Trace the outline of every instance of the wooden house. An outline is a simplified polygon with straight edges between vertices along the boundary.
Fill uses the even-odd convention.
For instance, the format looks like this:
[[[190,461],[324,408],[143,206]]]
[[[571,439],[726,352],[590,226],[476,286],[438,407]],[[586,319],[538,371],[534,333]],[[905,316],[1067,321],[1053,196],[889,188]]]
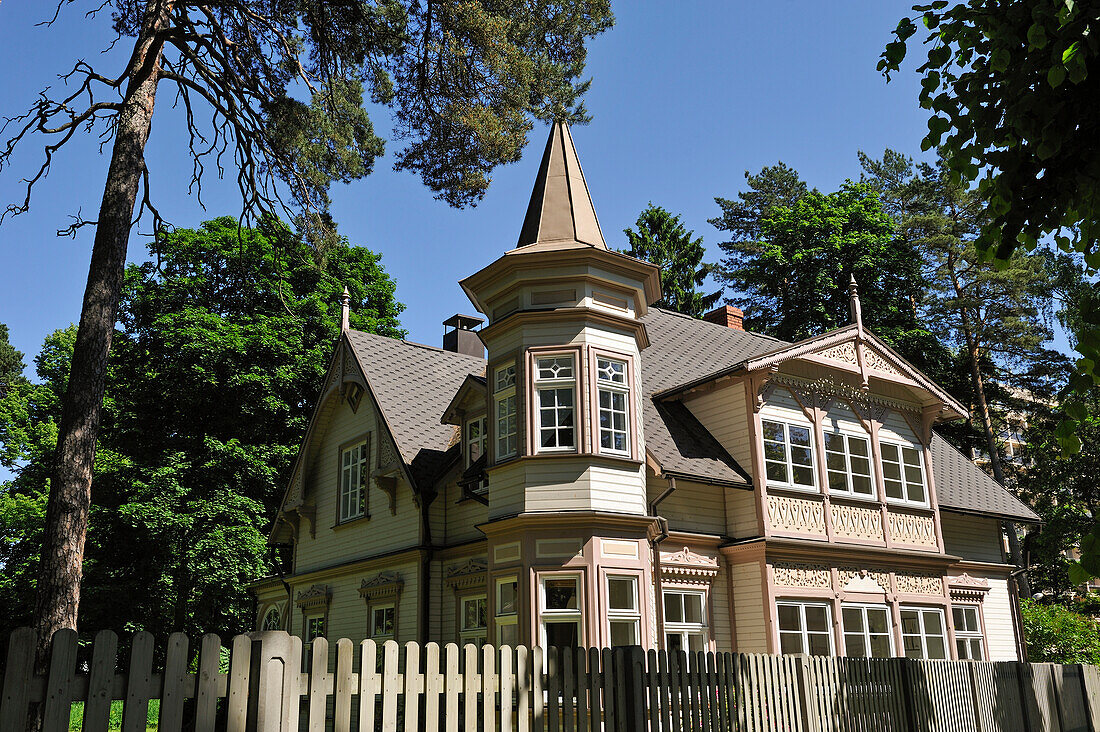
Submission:
[[[460,284],[484,319],[458,315],[449,320],[443,349],[344,329],[270,539],[292,556],[283,573],[255,582],[259,627],[302,635],[470,643],[653,647],[673,649],[1004,660],[1019,658],[1019,624],[1003,537],[1005,522],[1035,522],[1038,517],[936,433],[937,423],[965,418],[965,408],[863,327],[853,282],[853,324],[794,345],[743,330],[740,310],[725,306],[698,320],[650,306],[661,297],[658,269],[606,247],[567,126],[558,123],[551,130],[518,244]]]

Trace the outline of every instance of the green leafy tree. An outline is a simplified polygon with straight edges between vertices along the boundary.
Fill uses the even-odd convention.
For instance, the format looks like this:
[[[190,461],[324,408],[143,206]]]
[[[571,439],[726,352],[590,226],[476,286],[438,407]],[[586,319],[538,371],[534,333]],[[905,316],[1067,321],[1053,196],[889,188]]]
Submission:
[[[364,106],[367,100],[391,108],[402,147],[396,154],[396,168],[416,172],[440,198],[459,206],[478,202],[496,165],[518,160],[534,117],[583,119],[585,43],[613,23],[608,0],[570,0],[562,3],[375,0],[360,2],[223,0],[214,4],[184,0],[107,0],[87,13],[89,29],[109,10],[106,44],[133,43],[125,66],[107,71],[79,58],[62,78],[67,84],[46,86],[24,114],[9,117],[3,128],[10,135],[0,147],[0,168],[8,166],[31,140],[42,140],[41,163],[24,176],[26,194],[3,215],[28,211],[33,189],[57,162],[57,155],[79,132],[96,134],[112,152],[96,221],[78,218],[65,234],[91,224],[95,231],[88,278],[61,416],[43,545],[36,623],[39,665],[45,662],[48,640],[58,628],[75,627],[95,453],[113,331],[119,313],[129,235],[135,219],[150,213],[154,233],[164,229],[152,194],[146,149],[159,91],[174,99],[188,133],[175,137],[194,159],[192,183],[200,188],[204,172],[232,160],[246,215],[287,211],[300,215],[322,244],[332,237],[327,218],[330,185],[369,175],[384,146]],[[73,3],[58,2],[54,17]]]
[[[0,397],[15,378],[21,376],[24,366],[22,353],[16,350],[9,341],[8,328],[5,324],[0,323]]]
[[[1066,664],[1100,664],[1100,627],[1093,619],[1056,604],[1040,604],[1024,598],[1020,603],[1023,628],[1029,661]]]
[[[711,271],[711,265],[702,262],[705,252],[701,237],[693,237],[695,232],[687,230],[678,215],[673,215],[663,208],[650,203],[636,221],[637,230],[629,228],[624,230],[630,246],[623,252],[633,257],[645,260],[661,268],[661,282],[663,297],[656,305],[698,318],[712,308],[721,296],[721,291],[707,294],[698,291]]]
[[[159,262],[128,267],[120,320],[108,375],[103,424],[95,464],[95,485],[80,619],[87,627],[121,629],[140,627],[161,635],[174,630],[233,633],[250,627],[251,602],[244,584],[267,571],[266,534],[309,418],[310,397],[319,391],[340,326],[340,295],[346,285],[352,298],[351,327],[391,336],[404,336],[397,319],[402,307],[394,299],[394,284],[373,252],[344,244],[330,248],[319,264],[314,249],[272,219],[239,231],[236,219],[224,218],[166,235],[158,246]],[[35,424],[55,425],[75,339],[75,327],[51,335],[36,362],[40,383],[26,394],[20,440],[2,444],[16,462],[16,477],[0,489],[0,523],[5,535],[3,626],[25,624],[30,616],[33,574],[56,428],[34,430]]]
[[[716,272],[716,278],[752,306],[746,308],[746,320],[752,328],[786,340],[800,340],[847,324],[850,320],[848,282],[853,275],[858,281],[866,325],[892,345],[902,344],[919,326],[915,319],[914,304],[921,296],[920,264],[911,249],[895,246],[892,222],[877,192],[869,184],[846,181],[836,193],[808,190],[794,171],[781,164],[748,178],[749,190],[739,195],[739,200],[717,199],[724,214],[711,222],[732,236],[720,245],[726,255]]]

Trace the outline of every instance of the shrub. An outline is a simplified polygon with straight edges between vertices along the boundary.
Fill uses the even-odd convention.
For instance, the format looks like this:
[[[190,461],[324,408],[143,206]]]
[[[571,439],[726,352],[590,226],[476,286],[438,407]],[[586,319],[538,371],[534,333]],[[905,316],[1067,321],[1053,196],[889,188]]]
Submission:
[[[1100,626],[1092,619],[1059,605],[1044,605],[1025,599],[1020,602],[1025,637],[1029,661],[1036,662],[1100,664]]]

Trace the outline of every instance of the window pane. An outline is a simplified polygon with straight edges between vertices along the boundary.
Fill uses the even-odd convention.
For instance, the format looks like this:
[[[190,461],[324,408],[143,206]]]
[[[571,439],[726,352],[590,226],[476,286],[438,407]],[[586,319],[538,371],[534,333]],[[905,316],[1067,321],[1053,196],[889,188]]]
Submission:
[[[800,467],[796,466],[794,469],[794,483],[801,485],[812,486],[814,485],[813,472],[811,468],[807,467]]]
[[[844,437],[838,433],[825,433],[824,438],[826,451],[844,453]]]
[[[826,454],[826,465],[828,469],[842,472],[846,472],[847,468],[844,454],[831,452]]]
[[[939,612],[924,612],[924,624],[926,633],[932,635],[942,635],[943,631],[941,617]]]
[[[872,635],[870,640],[871,648],[871,656],[875,658],[886,658],[891,656],[889,636]]]
[[[901,614],[902,632],[906,634],[919,634],[920,630],[919,619],[917,611],[902,610]]]
[[[635,645],[641,644],[638,637],[638,621],[633,620],[629,621],[611,621],[610,625],[611,647]]]
[[[828,656],[832,654],[830,639],[829,634],[811,633],[808,638],[809,644],[809,654],[817,656]]]
[[[862,612],[857,608],[842,608],[842,615],[843,625],[845,632],[863,631],[863,619]]]
[[[880,445],[883,460],[887,460],[896,463],[900,462],[898,452],[898,448],[894,445],[884,443]]]
[[[664,616],[665,622],[683,622],[682,594],[667,592],[664,595]]]
[[[806,622],[806,628],[810,631],[828,631],[828,612],[826,608],[822,606],[808,606],[805,608]]]
[[[560,622],[562,621],[547,621],[545,624],[545,630],[547,646],[555,646],[560,647],[564,646],[575,647],[579,645],[578,624],[574,621]]]
[[[904,636],[903,641],[904,654],[908,658],[916,658],[918,659],[923,657],[923,650],[921,644],[921,640],[919,636]]]
[[[517,645],[518,641],[518,626],[514,623],[510,624],[497,625],[498,644],[513,646]]]
[[[799,606],[789,605],[779,605],[778,610],[779,630],[791,630],[796,631],[801,630],[801,618]]]
[[[779,443],[764,443],[764,455],[766,460],[771,460],[785,462],[786,458],[785,451],[783,445]]]
[[[885,486],[887,497],[891,498],[900,499],[904,498],[903,488],[900,482],[885,480]]]
[[[783,424],[763,420],[762,424],[764,439],[772,441],[784,442],[785,440]]]
[[[684,622],[691,623],[702,623],[703,619],[702,596],[698,594],[686,594],[683,596],[684,604]]]
[[[802,638],[801,634],[797,633],[780,633],[781,653],[786,654],[793,654],[804,653]]]
[[[853,491],[860,494],[869,495],[873,493],[873,489],[871,480],[869,477],[856,475],[852,479]]]
[[[515,580],[498,583],[497,605],[496,612],[499,615],[505,615],[517,613],[516,603],[518,584]]]
[[[610,610],[628,610],[633,611],[637,609],[637,601],[636,580],[631,577],[609,577],[608,582],[609,589],[608,596],[608,605]]]
[[[864,637],[860,635],[846,633],[844,636],[845,642],[845,651],[846,655],[856,657],[866,657],[867,651]]]
[[[666,648],[669,652],[673,652],[683,650],[682,643],[682,636],[678,633],[666,633]]]
[[[802,427],[790,426],[789,430],[791,445],[803,446],[808,447],[810,444],[810,429]]]
[[[812,459],[811,452],[809,448],[791,446],[791,460],[793,464],[797,466],[800,465],[807,466],[812,465]]]
[[[868,630],[872,633],[889,633],[890,627],[887,610],[880,608],[867,608],[867,616]]]
[[[946,654],[945,639],[941,636],[929,636],[926,641],[929,659],[940,660],[946,659]]]
[[[573,578],[562,578],[558,579],[546,579],[544,583],[546,608],[550,610],[571,609],[578,609],[578,603],[577,580]]]
[[[849,451],[851,455],[863,457],[865,458],[869,456],[869,445],[868,441],[861,438],[849,437],[848,439]]]
[[[688,649],[691,653],[695,653],[706,650],[706,638],[702,634],[694,633],[688,634]]]
[[[766,464],[767,476],[768,480],[772,481],[785,483],[788,482],[787,471],[785,463],[767,462]]]

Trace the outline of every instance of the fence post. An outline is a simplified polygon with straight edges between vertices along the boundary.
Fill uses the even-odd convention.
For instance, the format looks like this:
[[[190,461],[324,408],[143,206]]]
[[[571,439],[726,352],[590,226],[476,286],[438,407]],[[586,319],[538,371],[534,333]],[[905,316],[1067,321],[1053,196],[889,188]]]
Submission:
[[[646,688],[644,680],[645,652],[640,645],[625,647],[625,672],[623,682],[626,688],[625,705],[623,711],[623,720],[632,719],[628,726],[630,730],[645,730],[646,696]],[[656,709],[650,712],[656,715]]]
[[[249,727],[257,732],[295,732],[298,727],[300,697],[301,639],[282,631],[263,631],[247,634],[252,641],[249,661],[248,697],[256,700],[255,706],[249,704],[253,724]],[[235,659],[231,656],[231,677]]]

